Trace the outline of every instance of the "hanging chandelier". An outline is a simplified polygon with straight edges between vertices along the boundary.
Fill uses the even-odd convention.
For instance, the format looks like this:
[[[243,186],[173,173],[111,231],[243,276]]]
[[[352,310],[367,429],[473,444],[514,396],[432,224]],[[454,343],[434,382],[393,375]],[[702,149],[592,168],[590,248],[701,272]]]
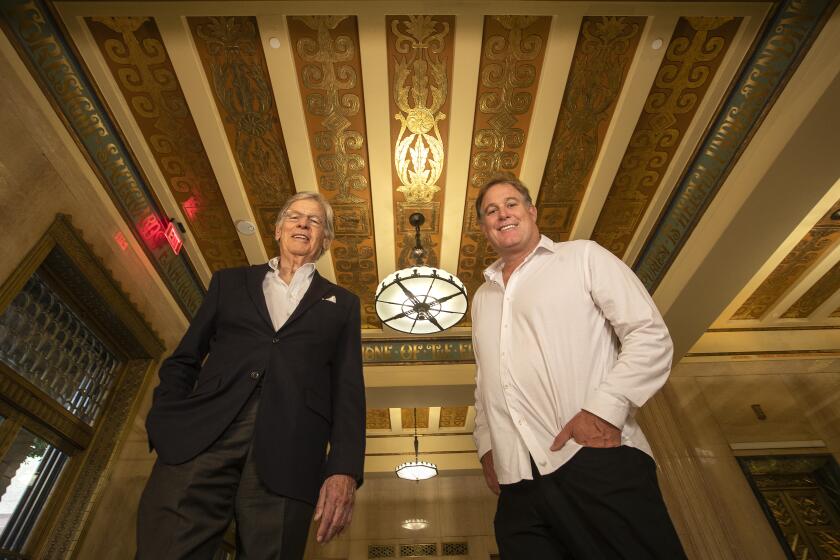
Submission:
[[[417,433],[417,416],[415,407],[414,412],[414,460],[400,464],[395,469],[396,475],[400,478],[407,480],[417,481],[430,479],[438,474],[437,466],[433,463],[419,460],[419,443]]]
[[[387,276],[379,285],[375,298],[376,312],[384,324],[398,331],[414,334],[424,334],[441,332],[457,324],[463,317],[467,309],[467,292],[462,282],[455,276],[441,269],[423,265],[426,254],[420,240],[420,226],[426,221],[422,213],[412,213],[408,221],[415,229],[415,246],[411,252],[417,265],[399,270]]]

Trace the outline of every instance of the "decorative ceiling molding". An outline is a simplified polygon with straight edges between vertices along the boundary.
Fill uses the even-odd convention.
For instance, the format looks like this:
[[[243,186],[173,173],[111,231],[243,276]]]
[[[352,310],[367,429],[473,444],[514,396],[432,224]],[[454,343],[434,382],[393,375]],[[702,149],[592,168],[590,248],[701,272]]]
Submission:
[[[660,187],[662,179],[729,48],[741,23],[741,18],[689,17],[679,19],[626,151],[594,229],[591,238],[618,256],[623,256],[650,203]]]
[[[268,70],[258,31],[256,17],[233,17],[196,17],[187,19],[200,58],[209,82],[233,154],[266,251],[269,256],[276,254],[275,223],[280,209],[288,197],[296,193]]]
[[[601,148],[619,96],[638,45],[646,17],[635,17],[586,16],[583,20],[574,54],[570,73],[553,137],[537,201],[540,232],[557,241],[568,240]]]
[[[429,407],[420,407],[416,408],[401,408],[402,428],[405,429],[414,429],[415,425],[414,412],[416,409],[417,429],[425,429],[429,428]]]
[[[390,130],[394,152],[393,165],[394,195],[395,247],[397,268],[402,268],[414,264],[411,252],[414,246],[414,231],[407,218],[414,212],[421,212],[427,218],[421,229],[421,240],[426,253],[425,265],[439,267],[439,251],[442,235],[442,222],[446,163],[445,157],[448,141],[450,106],[449,84],[453,69],[455,16],[410,15],[406,16],[388,16],[386,20],[389,82],[392,86],[389,97],[391,111],[394,116]]]
[[[366,414],[366,429],[384,429],[391,430],[391,425],[390,410],[387,408],[377,408],[375,409],[367,409]]]
[[[159,168],[190,227],[191,232],[211,271],[249,264],[180,85],[157,26],[150,17],[86,17],[87,25],[130,109]]]
[[[780,317],[785,318],[807,318],[834,294],[840,289],[840,261],[825,274]]]
[[[439,428],[465,428],[467,416],[469,406],[457,406],[453,407],[447,406],[441,406]]]
[[[66,42],[51,13],[40,0],[16,0],[0,3],[5,31],[90,165],[110,196],[146,255],[159,274],[178,305],[189,318],[195,313],[204,295],[204,289],[185,254],[174,255],[163,235],[166,218],[104,104],[100,99],[82,65]]]
[[[373,229],[372,199],[367,161],[366,132],[356,16],[297,16],[288,18],[289,31],[306,118],[313,158],[316,164],[320,192],[329,200],[335,212],[336,237],[331,247],[337,282],[361,298],[363,328],[376,328],[380,326],[374,307],[374,297],[378,279]]]
[[[485,16],[484,27],[472,146],[457,276],[463,281],[471,297],[483,281],[482,271],[496,259],[495,253],[485,240],[478,222],[474,207],[479,188],[493,175],[501,173],[518,174],[533,112],[533,101],[539,81],[551,20],[549,16]]]
[[[754,52],[731,87],[728,95],[709,131],[683,174],[679,184],[644,246],[633,268],[651,294],[659,284],[754,134],[833,10],[836,0],[788,0],[779,6],[767,24]]]
[[[786,294],[807,271],[828,252],[840,238],[840,223],[831,220],[831,215],[840,208],[840,202],[837,202],[785,257],[731,317],[732,320],[755,320],[762,319],[770,308]],[[794,317],[803,310],[808,308],[814,296],[812,292],[819,284],[819,282],[807,292],[784,314],[792,313]]]

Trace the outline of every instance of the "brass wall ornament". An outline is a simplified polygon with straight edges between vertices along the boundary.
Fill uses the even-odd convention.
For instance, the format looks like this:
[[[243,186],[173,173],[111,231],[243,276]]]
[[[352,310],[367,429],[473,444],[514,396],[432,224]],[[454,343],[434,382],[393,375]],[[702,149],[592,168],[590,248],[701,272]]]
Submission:
[[[361,66],[357,48],[358,36],[356,18],[349,16],[301,16],[288,18],[289,29],[310,138],[320,191],[330,202],[335,212],[336,237],[331,247],[337,282],[361,297],[363,327],[376,328],[379,324],[374,307],[374,295],[378,279],[373,230],[372,204],[367,161],[366,134],[361,82]]]
[[[466,284],[468,293],[473,293],[483,281],[482,271],[496,259],[495,253],[487,243],[480,229],[474,206],[478,190],[492,176],[503,172],[518,174],[533,111],[532,102],[538,86],[551,20],[549,16],[486,16],[484,22],[484,30],[478,94],[470,162],[470,178],[467,191],[457,276]]]
[[[583,20],[559,114],[537,201],[539,211],[538,220],[540,231],[555,241],[563,241],[568,239],[600,151],[619,96],[638,45],[646,17],[633,17],[586,16]]]
[[[285,200],[296,192],[267,66],[260,41],[256,17],[189,17],[188,21],[197,50],[214,95],[215,101],[251,207],[256,218],[263,243],[269,256],[276,254],[274,227],[277,215]]]
[[[679,20],[620,165],[591,237],[618,256],[623,256],[650,203],[660,187],[662,179],[728,50],[740,24],[741,18],[717,17],[684,17]]]

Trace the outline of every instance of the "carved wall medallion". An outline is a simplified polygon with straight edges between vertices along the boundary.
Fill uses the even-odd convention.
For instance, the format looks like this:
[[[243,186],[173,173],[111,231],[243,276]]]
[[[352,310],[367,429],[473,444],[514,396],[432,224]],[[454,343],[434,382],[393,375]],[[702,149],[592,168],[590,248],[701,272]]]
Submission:
[[[448,138],[449,84],[453,61],[454,16],[387,16],[389,80],[391,84],[390,104],[394,117],[391,128],[391,138],[394,145],[393,173],[397,192],[394,197],[396,230],[404,233],[396,238],[396,253],[398,269],[414,263],[409,253],[414,244],[414,236],[407,221],[407,216],[414,212],[422,212],[427,220],[422,242],[427,251],[426,265],[438,266],[437,248],[441,242],[440,216],[444,197],[442,189],[445,178],[445,146]]]
[[[255,17],[202,17],[188,19],[195,43],[214,96],[251,207],[258,222],[259,231],[268,255],[272,257],[277,252],[274,230],[277,214],[287,198],[296,192],[272,88]]]
[[[567,240],[573,226],[625,79],[636,50],[646,18],[642,17],[623,17],[587,16],[583,20],[538,197],[538,221],[541,232],[556,241]]]
[[[203,297],[204,288],[190,267],[185,254],[175,255],[163,239],[162,216],[147,184],[113,124],[111,117],[100,101],[72,51],[67,46],[50,12],[39,2],[28,0],[15,0],[1,3],[0,8],[11,32],[7,35],[15,43],[31,71],[41,82],[44,93],[51,102],[114,202],[180,307],[189,317],[196,311]]]
[[[373,220],[367,156],[360,59],[358,52],[358,32],[355,16],[304,16],[290,17],[288,21],[300,88],[305,107],[307,125],[321,193],[330,201],[335,211],[336,238],[332,245],[332,255],[338,283],[361,297],[363,327],[374,328],[380,325],[374,309],[374,297],[378,279],[373,231]]]
[[[151,18],[135,17],[98,17],[86,19],[88,26],[146,141],[175,199],[181,208],[198,246],[211,270],[248,264],[242,247],[194,121],[157,27]]]
[[[833,0],[787,0],[774,13],[773,19],[767,24],[754,52],[731,87],[727,97],[697,153],[684,172],[677,188],[647,241],[633,268],[648,290],[653,292],[664,276],[711,201],[773,104],[824,23],[832,12]]]
[[[659,189],[663,176],[729,48],[740,24],[741,18],[689,17],[679,20],[620,165],[591,237],[619,257],[623,256],[647,208]]]
[[[474,208],[477,191],[491,177],[500,173],[518,174],[533,110],[533,101],[542,67],[551,18],[528,16],[485,16],[479,83],[470,164],[470,177],[467,191],[457,276],[462,280],[471,296],[483,281],[482,271],[496,259],[495,253],[487,243],[480,230]]]

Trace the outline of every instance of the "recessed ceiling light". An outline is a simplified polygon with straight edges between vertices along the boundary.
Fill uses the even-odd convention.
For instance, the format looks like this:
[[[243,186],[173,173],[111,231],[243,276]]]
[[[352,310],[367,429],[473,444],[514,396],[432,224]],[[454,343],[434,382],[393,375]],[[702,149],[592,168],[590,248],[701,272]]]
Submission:
[[[250,221],[246,220],[237,220],[235,223],[237,229],[241,234],[246,235],[253,235],[256,231],[256,227],[254,223]]]
[[[653,50],[659,50],[663,45],[663,41],[661,38],[657,38],[652,41],[651,46]]]
[[[279,49],[281,45],[281,42],[279,38],[275,37],[271,37],[269,40],[269,44],[272,48],[277,49]]]

